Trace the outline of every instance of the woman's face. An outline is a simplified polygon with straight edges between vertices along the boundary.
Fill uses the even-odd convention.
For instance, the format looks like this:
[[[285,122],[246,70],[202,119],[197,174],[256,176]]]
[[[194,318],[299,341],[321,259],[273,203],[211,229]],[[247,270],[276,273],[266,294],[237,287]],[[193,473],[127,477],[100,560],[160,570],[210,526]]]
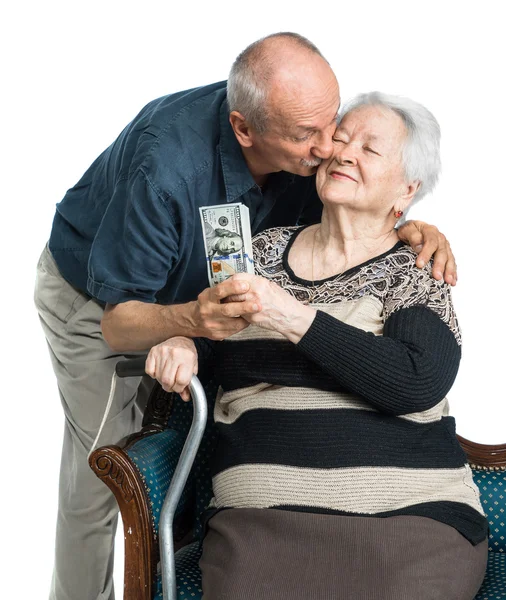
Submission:
[[[402,119],[394,112],[384,107],[366,105],[353,110],[345,116],[336,130],[334,137],[334,152],[332,157],[324,161],[318,169],[316,182],[319,195],[325,205],[349,206],[355,210],[366,211],[375,214],[383,214],[392,209],[402,196],[407,193],[409,186],[405,181],[402,160],[402,150],[407,132]]]

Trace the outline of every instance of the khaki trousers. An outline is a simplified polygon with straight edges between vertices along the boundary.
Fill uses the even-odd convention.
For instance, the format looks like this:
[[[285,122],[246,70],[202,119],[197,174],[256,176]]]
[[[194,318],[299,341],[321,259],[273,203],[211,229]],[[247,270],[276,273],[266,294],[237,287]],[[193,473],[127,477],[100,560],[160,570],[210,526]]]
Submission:
[[[98,431],[105,409],[115,365],[123,356],[110,350],[103,338],[101,330],[102,307],[95,300],[75,289],[62,277],[52,256],[46,246],[38,262],[35,292],[35,302],[48,344],[65,417],[64,437],[60,472],[54,570],[49,600],[114,600],[113,553],[118,507],[114,497],[105,484],[97,478],[88,465],[87,456]],[[118,380],[114,399],[108,419],[96,447],[116,442],[126,435],[141,428],[142,413],[153,382],[148,376]]]

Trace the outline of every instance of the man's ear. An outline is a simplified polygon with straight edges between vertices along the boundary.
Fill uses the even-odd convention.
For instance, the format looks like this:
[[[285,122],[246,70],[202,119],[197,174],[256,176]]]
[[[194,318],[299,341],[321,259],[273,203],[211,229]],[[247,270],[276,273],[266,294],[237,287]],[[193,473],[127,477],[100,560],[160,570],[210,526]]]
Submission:
[[[231,125],[235,135],[238,141],[241,146],[246,148],[251,147],[253,143],[251,135],[252,131],[250,126],[245,119],[242,114],[237,111],[232,111],[229,116],[229,121]]]
[[[421,181],[417,180],[406,185],[403,192],[395,203],[394,208],[395,211],[400,211],[405,212],[411,203],[415,195],[421,186]]]

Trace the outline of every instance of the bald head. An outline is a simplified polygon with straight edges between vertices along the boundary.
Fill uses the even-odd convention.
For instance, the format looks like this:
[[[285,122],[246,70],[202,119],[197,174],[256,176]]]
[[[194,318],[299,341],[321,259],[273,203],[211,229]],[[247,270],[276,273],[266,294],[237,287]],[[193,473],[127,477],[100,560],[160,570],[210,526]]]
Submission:
[[[242,114],[246,121],[259,133],[266,131],[268,119],[278,111],[280,98],[289,102],[296,99],[308,87],[315,89],[324,87],[337,86],[335,77],[328,63],[316,46],[299,34],[286,32],[270,35],[255,42],[249,46],[238,56],[233,65],[228,79],[227,96],[230,111],[236,111]]]
[[[335,131],[340,98],[338,84],[332,69],[316,47],[304,37],[291,33],[281,33],[269,36],[252,44],[239,56],[232,67],[227,90],[230,111],[229,120],[250,171],[258,184],[262,186],[269,174],[281,171],[303,176],[313,175],[320,163],[331,156],[333,149],[332,137]]]

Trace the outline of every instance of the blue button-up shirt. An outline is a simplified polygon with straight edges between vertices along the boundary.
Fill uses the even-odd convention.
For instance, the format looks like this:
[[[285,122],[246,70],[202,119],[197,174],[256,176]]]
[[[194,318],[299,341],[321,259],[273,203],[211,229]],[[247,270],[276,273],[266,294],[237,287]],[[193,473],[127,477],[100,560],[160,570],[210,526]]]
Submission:
[[[241,201],[249,208],[253,234],[269,227],[317,221],[321,213],[321,204],[316,195],[314,177],[305,178],[282,172],[271,174],[263,191],[254,181],[229,122],[226,98],[226,81],[215,84],[166,96],[149,103],[125,129],[113,144],[99,156],[75,186],[69,190],[57,207],[49,243],[49,247],[63,276],[74,286],[102,302],[114,304],[132,300],[169,304],[193,300],[208,285],[205,252],[198,207]]]

